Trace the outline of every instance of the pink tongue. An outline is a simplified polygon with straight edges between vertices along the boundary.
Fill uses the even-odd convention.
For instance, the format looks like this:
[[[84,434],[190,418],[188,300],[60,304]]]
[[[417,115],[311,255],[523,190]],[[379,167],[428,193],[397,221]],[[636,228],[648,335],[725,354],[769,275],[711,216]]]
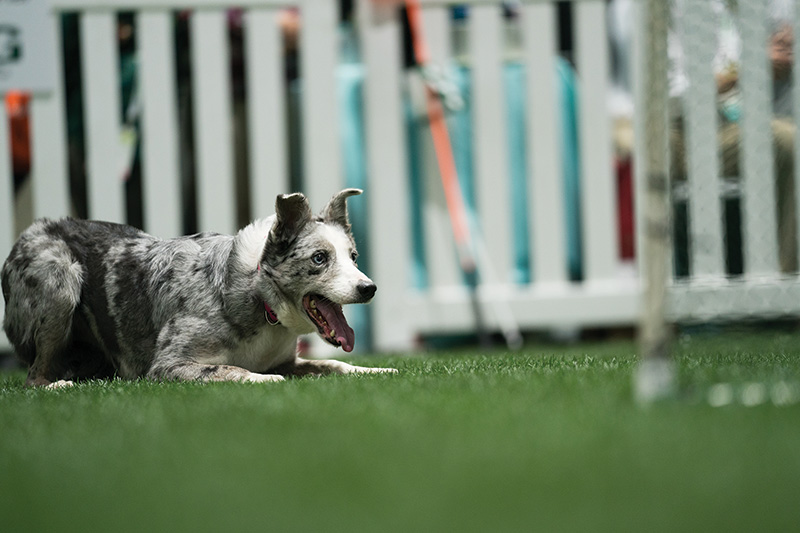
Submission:
[[[345,319],[341,306],[325,299],[319,299],[317,302],[317,309],[323,316],[327,322],[330,329],[335,331],[335,337],[345,352],[351,352],[354,345],[354,332]]]

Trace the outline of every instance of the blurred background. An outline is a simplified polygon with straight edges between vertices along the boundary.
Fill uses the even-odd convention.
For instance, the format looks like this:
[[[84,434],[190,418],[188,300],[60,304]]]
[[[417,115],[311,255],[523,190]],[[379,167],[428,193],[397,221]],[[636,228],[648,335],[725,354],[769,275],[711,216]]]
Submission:
[[[346,310],[362,352],[403,352],[474,343],[516,346],[529,339],[572,340],[632,336],[642,313],[647,262],[640,252],[646,233],[644,195],[647,184],[665,189],[669,271],[664,319],[688,330],[756,322],[794,328],[800,310],[794,165],[796,125],[793,110],[800,98],[793,82],[793,2],[670,1],[667,39],[645,48],[647,3],[627,0],[449,2],[445,1],[335,0],[273,1],[34,0],[0,5],[0,87],[5,103],[0,118],[0,256],[6,257],[17,235],[37,217],[73,216],[124,222],[163,237],[206,231],[232,233],[254,219],[271,215],[276,194],[302,190],[317,210],[341,187],[360,187],[366,192],[348,203],[363,269],[380,287],[373,305]],[[644,163],[648,140],[659,139],[670,169],[663,183],[648,178]],[[661,57],[668,84],[660,101],[647,84]],[[448,144],[437,145],[432,101],[443,111]],[[302,349],[323,356],[326,348],[312,339]],[[0,353],[11,348],[0,333]],[[663,115],[663,127],[645,117]],[[441,165],[449,156],[456,172]]]

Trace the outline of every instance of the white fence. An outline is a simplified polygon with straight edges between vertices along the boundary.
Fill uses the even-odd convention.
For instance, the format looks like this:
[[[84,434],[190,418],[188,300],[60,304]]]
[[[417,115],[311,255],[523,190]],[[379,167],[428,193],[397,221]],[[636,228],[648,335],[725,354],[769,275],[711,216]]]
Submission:
[[[685,3],[683,35],[684,49],[694,51],[686,54],[686,72],[689,83],[684,100],[687,147],[687,190],[688,202],[689,268],[691,275],[688,279],[676,281],[671,288],[671,316],[686,321],[793,316],[800,314],[800,287],[796,272],[780,272],[779,255],[785,263],[787,251],[796,258],[797,248],[790,246],[779,254],[778,233],[790,235],[791,228],[780,228],[776,219],[776,205],[798,202],[793,186],[783,191],[776,186],[774,144],[771,126],[773,89],[772,70],[765,47],[770,35],[769,2],[744,2],[739,4],[737,16],[741,43],[740,91],[742,116],[740,121],[739,176],[727,176],[720,159],[717,141],[717,99],[713,74],[709,66],[714,49],[715,35],[714,17],[709,2],[690,0]],[[732,196],[740,199],[742,273],[732,276],[726,273],[725,242],[736,229],[719,222],[725,218],[720,198]],[[792,90],[794,129],[800,114],[800,86],[795,73]],[[795,37],[800,27],[800,11],[794,9],[793,20],[783,20],[793,27]],[[794,154],[787,157],[797,162],[800,146],[794,133]],[[800,66],[795,42],[794,73]],[[787,193],[796,197],[781,199]]]
[[[565,248],[564,177],[561,155],[560,95],[556,91],[556,5],[550,2],[526,2],[521,12],[522,58],[526,81],[527,169],[531,283],[519,284],[512,277],[512,220],[509,207],[511,195],[508,173],[501,70],[504,57],[500,39],[502,22],[497,2],[475,2],[469,14],[471,72],[473,77],[473,150],[478,216],[497,275],[479,286],[479,299],[489,305],[494,300],[508,305],[522,329],[546,329],[551,327],[629,325],[638,319],[639,289],[636,279],[622,275],[618,257],[615,182],[612,176],[612,151],[606,93],[609,80],[604,1],[574,2],[576,46],[575,57],[582,87],[591,88],[578,92],[582,200],[580,214],[584,251],[583,282],[569,282]],[[400,116],[401,66],[385,59],[400,56],[399,22],[394,12],[375,12],[362,18],[363,58],[367,68],[366,119],[369,139],[381,139],[380,144],[370,146],[370,178],[370,197],[379,208],[371,218],[372,250],[376,258],[374,273],[381,289],[375,311],[375,338],[379,348],[396,349],[406,347],[415,334],[464,331],[475,327],[467,288],[461,283],[441,193],[429,186],[422,211],[430,286],[409,291],[407,216],[406,160]],[[423,2],[425,29],[433,59],[445,63],[451,56],[448,2]],[[486,314],[490,329],[500,329],[496,315]]]
[[[519,60],[525,78],[526,206],[528,230],[529,283],[514,279],[514,223],[508,204],[516,192],[509,181],[508,142],[502,71],[505,60],[500,0],[475,0],[468,19],[474,173],[477,214],[496,273],[478,288],[481,302],[506,302],[523,329],[625,325],[636,324],[641,294],[637,276],[626,274],[618,253],[616,190],[607,99],[609,80],[605,0],[586,0],[573,2],[577,95],[581,201],[579,208],[583,279],[571,282],[568,272],[564,168],[559,94],[557,88],[556,12],[553,1],[528,1],[521,6]],[[176,9],[195,9],[190,16],[198,229],[225,232],[237,230],[227,29],[227,2],[208,0],[53,0],[52,28],[61,44],[60,13],[80,12],[89,217],[124,222],[124,190],[119,171],[130,149],[120,143],[118,51],[115,20],[119,11],[135,11],[138,53],[144,230],[171,237],[182,232],[179,125],[176,99],[173,15]],[[402,63],[402,33],[398,10],[359,0],[356,26],[364,71],[363,92],[369,248],[364,251],[379,292],[371,308],[374,345],[379,350],[408,350],[417,335],[468,331],[474,328],[468,290],[461,281],[438,177],[430,173],[419,197],[410,192],[406,112],[407,74]],[[281,8],[298,4],[302,14],[299,54],[302,83],[302,187],[316,209],[346,183],[338,125],[342,111],[336,92],[340,39],[336,1],[239,0],[234,5],[243,8],[247,90],[250,211],[255,217],[271,214],[275,196],[291,188],[285,126],[287,109],[282,38],[277,21]],[[63,85],[50,94],[34,96],[31,114],[33,215],[55,217],[70,213],[68,184]],[[423,0],[425,30],[433,59],[445,63],[453,57],[449,9],[454,2]],[[0,149],[0,256],[5,257],[15,239],[8,153]],[[413,202],[420,202],[428,284],[415,287],[412,280]],[[753,293],[747,277],[731,281],[717,268],[707,288]],[[694,285],[682,283],[677,314],[692,315]],[[5,111],[0,109],[0,146],[9,146]],[[758,269],[760,279],[776,278],[776,265]],[[714,203],[714,190],[697,188],[702,202]],[[729,313],[728,300],[720,300],[710,315]],[[782,295],[798,293],[794,278],[785,281]],[[779,311],[800,312],[797,296]],[[769,299],[755,303],[771,313],[777,311]],[[486,317],[491,329],[500,326],[491,312]]]

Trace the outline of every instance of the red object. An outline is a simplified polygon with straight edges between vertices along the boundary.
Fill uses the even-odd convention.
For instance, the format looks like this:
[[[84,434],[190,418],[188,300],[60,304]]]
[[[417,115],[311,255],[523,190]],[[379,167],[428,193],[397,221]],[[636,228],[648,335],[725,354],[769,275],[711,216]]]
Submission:
[[[18,91],[10,91],[6,94],[5,101],[6,111],[9,118],[10,134],[10,141],[12,156],[13,172],[15,177],[26,176],[30,171],[30,138],[29,117],[30,93]]]
[[[622,161],[617,160],[616,164],[617,180],[618,210],[619,253],[621,259],[634,259],[635,255],[635,239],[634,214],[632,159],[628,158]]]

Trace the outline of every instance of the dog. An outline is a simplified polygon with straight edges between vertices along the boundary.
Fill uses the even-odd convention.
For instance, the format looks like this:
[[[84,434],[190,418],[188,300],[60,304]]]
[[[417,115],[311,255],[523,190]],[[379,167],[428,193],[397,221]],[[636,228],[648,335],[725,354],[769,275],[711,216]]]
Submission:
[[[354,333],[343,314],[341,305],[370,302],[377,287],[359,268],[346,205],[347,198],[363,191],[347,188],[334,196],[318,216],[313,215],[306,197],[300,193],[277,196],[274,215],[251,223],[233,236],[205,232],[164,241],[128,225],[65,218],[57,220],[39,219],[19,237],[2,269],[2,290],[5,303],[4,329],[19,358],[29,366],[26,385],[55,387],[71,385],[77,380],[119,377],[129,379],[271,382],[307,374],[397,372],[393,369],[361,367],[334,360],[309,360],[297,356],[298,335],[316,332],[327,342],[350,353],[354,346]]]

